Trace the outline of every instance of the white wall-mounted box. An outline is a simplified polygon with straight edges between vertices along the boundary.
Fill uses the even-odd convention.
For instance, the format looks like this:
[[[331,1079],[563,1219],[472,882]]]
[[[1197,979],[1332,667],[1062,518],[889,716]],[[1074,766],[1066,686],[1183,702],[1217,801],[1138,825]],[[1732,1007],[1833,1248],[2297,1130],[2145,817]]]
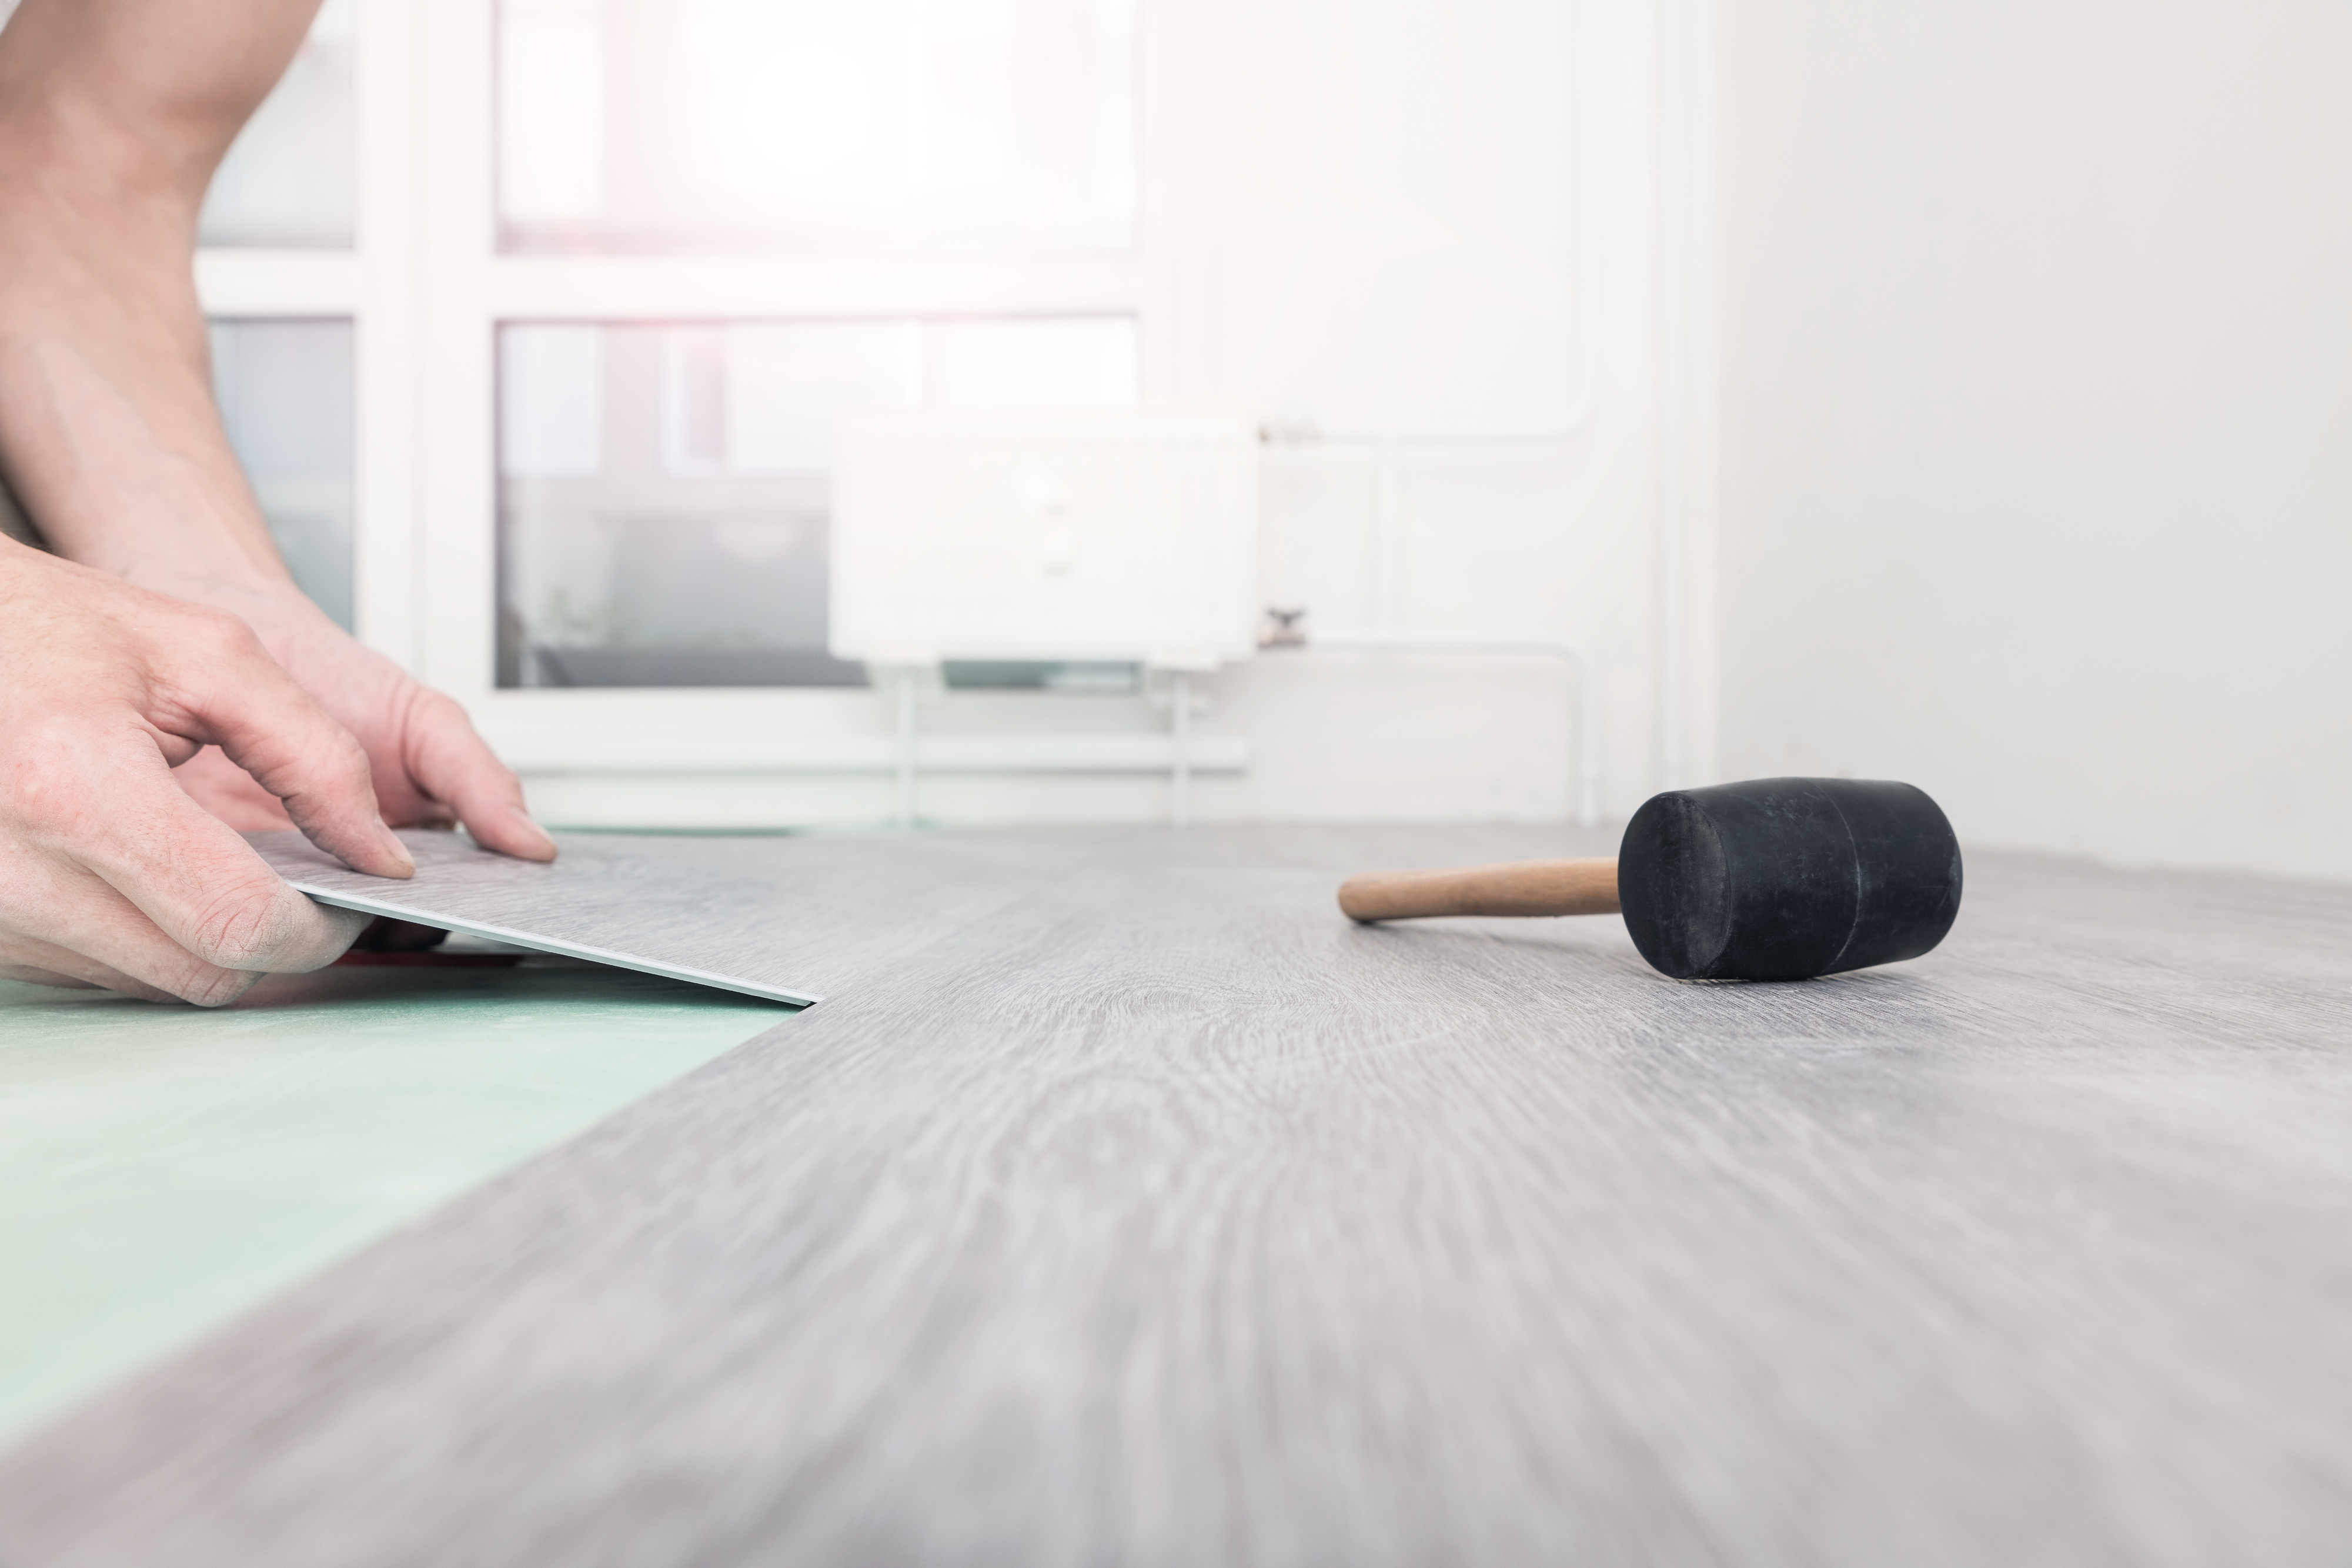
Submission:
[[[1134,661],[1166,669],[1205,669],[1247,658],[1256,650],[1258,442],[1254,422],[1234,415],[1086,412],[1080,414],[927,413],[877,415],[849,424],[838,448],[832,525],[830,640],[835,656],[879,664],[923,664],[948,659]]]

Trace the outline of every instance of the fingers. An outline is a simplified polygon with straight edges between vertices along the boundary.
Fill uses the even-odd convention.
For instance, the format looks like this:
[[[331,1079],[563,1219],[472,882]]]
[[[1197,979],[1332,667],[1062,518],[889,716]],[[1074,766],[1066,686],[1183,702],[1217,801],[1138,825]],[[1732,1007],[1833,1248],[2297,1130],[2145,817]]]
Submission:
[[[179,788],[171,768],[215,742],[287,804],[312,839],[362,870],[406,875],[414,864],[378,817],[365,753],[263,650],[251,630],[235,617],[149,594],[83,569],[43,559],[0,560],[0,968],[215,1006],[241,995],[261,972],[316,969],[343,952],[367,917],[313,904],[278,878],[242,839]]]
[[[97,985],[37,968],[14,965],[0,965],[0,979],[58,988],[80,990],[93,990],[106,988]]]
[[[43,762],[53,774],[39,793],[54,804],[34,821],[43,852],[12,855],[0,870],[5,894],[0,926],[18,933],[36,928],[47,943],[173,995],[207,1005],[234,998],[261,972],[302,972],[327,965],[346,949],[368,917],[314,904],[280,880],[240,837],[183,793],[144,736],[127,727],[115,736],[92,737],[76,753]],[[38,915],[37,920],[6,918],[10,909]]]
[[[173,777],[179,787],[214,816],[241,832],[294,831],[295,827],[283,804],[215,747],[203,747],[192,759],[173,768]]]
[[[194,727],[283,805],[289,816],[316,844],[362,873],[398,879],[414,875],[415,862],[381,817],[363,747],[271,659],[247,627],[234,617],[214,612],[202,617],[203,635],[211,641],[210,656],[188,662],[171,697],[186,711]]]
[[[499,760],[475,731],[463,710],[452,698],[419,686],[413,691],[404,757],[411,775],[426,794],[452,809],[471,837],[487,847],[520,858],[545,862],[557,857],[556,842],[528,815],[519,779]]]
[[[347,728],[373,765],[376,819],[408,825],[457,821],[483,846],[521,858],[545,862],[556,858],[557,845],[528,814],[519,779],[490,752],[457,703],[415,683],[382,655],[362,648],[302,601],[299,613],[266,604],[249,605],[279,662],[274,673],[299,682],[323,713]],[[283,735],[276,752],[222,735],[223,750],[265,783],[313,840],[361,870],[401,876],[408,872],[370,861],[337,832],[354,832],[342,791],[318,781],[357,768],[316,755],[310,768],[309,799],[290,778],[267,772],[273,763],[307,756],[300,737]],[[188,791],[241,828],[262,810],[218,778],[196,774]],[[412,865],[404,848],[396,867]]]
[[[257,971],[238,971],[206,963],[171,941],[131,904],[93,877],[59,898],[53,885],[38,889],[50,902],[38,911],[42,928],[58,940],[51,941],[14,932],[0,932],[0,971],[37,983],[98,988],[155,1002],[185,1001],[210,1008],[236,1000],[260,977]]]
[[[33,938],[0,933],[0,978],[72,989],[105,989],[150,1002],[171,1003],[184,999],[65,948]]]

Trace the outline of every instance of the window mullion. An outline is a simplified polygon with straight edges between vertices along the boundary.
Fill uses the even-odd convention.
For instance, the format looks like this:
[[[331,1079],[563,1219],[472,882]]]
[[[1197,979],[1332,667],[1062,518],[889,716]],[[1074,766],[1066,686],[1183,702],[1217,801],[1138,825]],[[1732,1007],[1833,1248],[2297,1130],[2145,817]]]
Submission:
[[[415,382],[418,669],[427,681],[474,706],[490,691],[495,613],[493,320],[485,286],[491,261],[492,0],[417,0],[416,68],[406,100],[415,119],[412,140],[419,159],[415,172]]]
[[[417,14],[406,5],[374,0],[360,6],[356,83],[357,144],[356,249],[352,259],[356,342],[355,433],[355,604],[360,639],[412,670],[419,668],[418,441],[417,321],[421,306],[417,241]]]

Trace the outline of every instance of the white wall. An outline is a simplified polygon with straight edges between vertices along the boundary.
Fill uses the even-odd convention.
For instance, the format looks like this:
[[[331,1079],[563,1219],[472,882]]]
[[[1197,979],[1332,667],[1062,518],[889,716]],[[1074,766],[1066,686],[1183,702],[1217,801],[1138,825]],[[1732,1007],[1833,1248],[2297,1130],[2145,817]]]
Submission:
[[[1965,840],[2153,862],[2352,878],[2352,4],[2312,0],[1741,0],[1725,7],[1722,44],[1723,769],[1730,775],[1840,772],[1912,779],[1942,800]]]

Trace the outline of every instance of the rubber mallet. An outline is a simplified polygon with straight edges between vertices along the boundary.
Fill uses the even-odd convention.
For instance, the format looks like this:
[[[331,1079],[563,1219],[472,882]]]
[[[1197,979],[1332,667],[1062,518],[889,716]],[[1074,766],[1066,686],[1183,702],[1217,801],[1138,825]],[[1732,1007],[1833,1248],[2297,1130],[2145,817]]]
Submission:
[[[1636,947],[1654,967],[1675,979],[1804,979],[1916,957],[1937,946],[1956,919],[1962,890],[1962,861],[1951,826],[1933,800],[1914,786],[1889,781],[1789,778],[1673,791],[1653,797],[1631,819],[1617,859],[1532,862],[1451,870],[1368,873],[1349,879],[1339,892],[1340,909],[1359,923],[1447,915],[1567,915],[1622,913]]]

